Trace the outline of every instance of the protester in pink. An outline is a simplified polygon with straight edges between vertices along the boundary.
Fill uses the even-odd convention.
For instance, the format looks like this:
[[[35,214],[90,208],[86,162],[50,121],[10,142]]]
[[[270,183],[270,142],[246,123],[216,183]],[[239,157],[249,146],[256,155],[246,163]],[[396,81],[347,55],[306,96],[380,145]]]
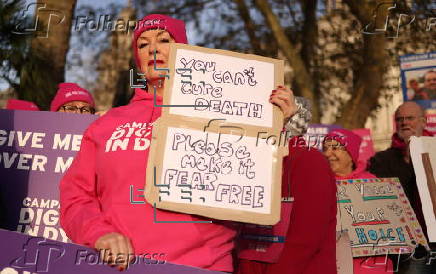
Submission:
[[[56,94],[50,105],[50,111],[57,112],[77,113],[84,114],[95,114],[95,105],[94,100],[91,94],[85,89],[74,83],[60,83]]]
[[[333,172],[336,174],[336,180],[376,178],[374,175],[357,166],[360,146],[362,141],[361,137],[348,130],[342,129],[335,129],[326,136],[323,143],[323,153],[327,159]],[[392,261],[385,256],[372,256],[374,257],[353,258],[353,264],[354,274],[372,274],[393,273],[393,268]]]
[[[39,110],[38,106],[34,103],[29,101],[14,99],[10,99],[7,101],[6,108],[6,109],[13,110],[22,110],[35,111],[39,111]]]
[[[145,254],[157,254],[160,260],[212,270],[229,272],[233,271],[232,259],[233,241],[236,232],[232,226],[215,220],[211,223],[197,223],[206,220],[197,216],[156,209],[142,197],[145,180],[153,124],[160,115],[162,108],[155,106],[154,99],[159,106],[163,103],[162,97],[166,79],[153,67],[167,68],[169,59],[169,43],[187,43],[184,22],[164,15],[152,14],[143,18],[135,30],[132,45],[137,66],[145,75],[147,82],[147,90],[135,88],[135,94],[129,105],[112,109],[90,126],[84,134],[80,150],[60,184],[61,214],[60,218],[62,227],[73,242],[108,251],[103,254],[105,261],[124,269],[127,265],[129,255],[134,254],[139,258]],[[278,105],[288,119],[295,111],[294,106],[289,103],[293,97],[292,92],[284,87],[277,89],[271,97],[270,102]],[[114,256],[122,255],[124,260],[115,261]],[[156,221],[169,221],[173,223],[160,223]]]

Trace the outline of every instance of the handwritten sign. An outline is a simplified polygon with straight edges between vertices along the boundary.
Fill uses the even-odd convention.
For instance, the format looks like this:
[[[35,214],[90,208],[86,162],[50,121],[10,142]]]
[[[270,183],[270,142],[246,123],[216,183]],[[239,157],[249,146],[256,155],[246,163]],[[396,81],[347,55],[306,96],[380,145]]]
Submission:
[[[156,204],[161,208],[219,219],[271,225],[279,221],[281,169],[282,156],[278,147],[259,142],[256,137],[251,137],[250,133],[242,138],[238,135],[231,134],[231,130],[221,128],[221,132],[217,130],[204,131],[204,127],[192,125],[185,126],[176,121],[166,121],[160,120],[154,126],[150,161],[148,165],[145,197],[149,203]]]
[[[227,122],[271,128],[281,127],[280,120],[281,115],[280,111],[274,111],[273,105],[269,101],[270,92],[279,84],[283,83],[283,61],[254,55],[242,54],[228,51],[211,49],[181,44],[170,44],[170,69],[169,82],[165,87],[164,105],[169,107],[163,109],[164,115],[178,115],[188,117],[203,117],[209,119],[226,119]]]
[[[418,243],[427,246],[427,243],[420,226],[413,211],[397,178],[385,178],[383,179],[365,179],[345,180],[337,181],[338,214],[338,224],[337,231],[348,230],[351,242],[353,257],[371,256],[397,253],[411,253]]]
[[[280,191],[282,167],[282,158],[288,153],[286,135],[282,134],[283,122],[283,114],[278,107],[269,102],[270,93],[277,85],[283,85],[283,61],[258,56],[173,43],[170,46],[169,65],[162,106],[162,116],[154,123],[144,196],[148,202],[158,208],[204,216],[216,219],[237,221],[263,225],[274,225],[280,220]]]
[[[350,239],[347,232],[345,231],[339,231],[337,232],[336,233],[336,257],[337,273],[340,274],[353,274],[353,259],[350,244]]]
[[[428,236],[430,242],[436,242],[436,137],[418,137],[412,136],[410,146],[411,156],[416,176],[416,180],[420,197],[421,199],[423,212],[427,229]]]

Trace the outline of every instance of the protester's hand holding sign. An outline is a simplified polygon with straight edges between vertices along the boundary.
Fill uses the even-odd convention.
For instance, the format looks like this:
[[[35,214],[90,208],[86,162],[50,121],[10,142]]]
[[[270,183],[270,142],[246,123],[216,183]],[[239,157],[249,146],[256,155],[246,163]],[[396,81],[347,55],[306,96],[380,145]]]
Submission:
[[[128,265],[134,258],[134,250],[129,239],[125,236],[119,233],[113,232],[115,233],[109,233],[104,235],[97,240],[94,247],[103,255],[101,259],[106,263],[112,266],[118,266],[118,270],[123,270],[127,269]]]
[[[287,87],[280,85],[274,90],[273,90],[269,101],[273,104],[277,105],[281,110],[283,112],[284,118],[284,125],[288,122],[291,117],[296,113],[298,108],[295,102],[295,98],[292,90]]]

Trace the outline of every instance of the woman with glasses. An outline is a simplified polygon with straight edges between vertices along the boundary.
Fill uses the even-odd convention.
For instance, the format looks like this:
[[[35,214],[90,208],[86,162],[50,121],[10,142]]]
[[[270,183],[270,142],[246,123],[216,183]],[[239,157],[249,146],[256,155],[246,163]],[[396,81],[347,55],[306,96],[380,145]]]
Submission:
[[[364,170],[366,169],[358,162],[359,155],[359,151],[362,140],[361,137],[348,130],[342,129],[336,129],[328,134],[324,140],[323,145],[323,154],[327,159],[333,172],[336,176],[336,180],[363,179],[376,178],[376,176]],[[373,274],[392,273],[393,271],[392,261],[384,256],[374,256],[370,257],[353,258],[353,266],[354,274]]]
[[[95,105],[94,100],[91,94],[85,89],[74,83],[62,83],[58,85],[58,89],[57,93],[51,103],[50,111],[57,112],[77,113],[82,114],[95,114]]]

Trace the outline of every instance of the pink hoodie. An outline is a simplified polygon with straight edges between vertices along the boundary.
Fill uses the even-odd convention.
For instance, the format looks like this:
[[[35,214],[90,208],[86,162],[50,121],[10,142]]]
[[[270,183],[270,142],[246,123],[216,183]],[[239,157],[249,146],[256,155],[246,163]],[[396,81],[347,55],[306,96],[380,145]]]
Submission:
[[[234,229],[217,221],[211,223],[155,223],[153,215],[153,207],[140,197],[145,183],[147,162],[151,137],[152,124],[161,114],[161,107],[154,107],[152,95],[141,89],[136,89],[134,97],[129,105],[113,109],[89,126],[82,139],[81,149],[63,178],[60,185],[61,213],[60,219],[62,227],[74,242],[92,247],[97,239],[106,233],[117,232],[127,236],[131,241],[136,254],[155,253],[164,253],[164,258],[169,262],[220,271],[232,272],[232,261],[231,252],[233,248]],[[157,210],[156,217],[157,221],[198,221],[203,219],[190,215]],[[162,97],[157,97],[157,103],[162,105]]]

